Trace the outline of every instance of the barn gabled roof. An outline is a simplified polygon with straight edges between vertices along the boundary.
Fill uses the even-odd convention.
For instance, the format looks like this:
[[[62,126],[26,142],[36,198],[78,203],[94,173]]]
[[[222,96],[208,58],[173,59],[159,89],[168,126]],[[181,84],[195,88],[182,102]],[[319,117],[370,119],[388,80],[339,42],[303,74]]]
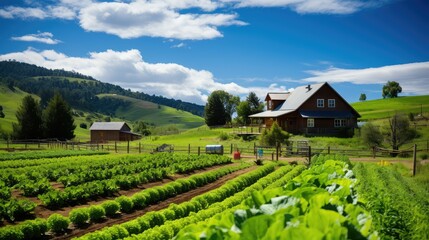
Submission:
[[[129,130],[130,129],[128,125],[124,122],[94,122],[90,128],[90,130],[116,130],[120,131],[124,129],[122,128],[125,126],[127,126]]]
[[[289,97],[291,93],[289,92],[270,92],[272,93],[268,93],[265,99],[265,101],[270,100],[268,99],[273,100],[285,100]]]

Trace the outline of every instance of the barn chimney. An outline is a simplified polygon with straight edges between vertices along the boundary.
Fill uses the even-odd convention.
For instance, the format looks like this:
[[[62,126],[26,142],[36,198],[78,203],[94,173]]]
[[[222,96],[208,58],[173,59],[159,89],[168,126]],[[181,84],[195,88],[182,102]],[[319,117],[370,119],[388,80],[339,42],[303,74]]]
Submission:
[[[306,87],[308,90],[309,92],[311,89],[311,85],[309,83],[307,87]]]

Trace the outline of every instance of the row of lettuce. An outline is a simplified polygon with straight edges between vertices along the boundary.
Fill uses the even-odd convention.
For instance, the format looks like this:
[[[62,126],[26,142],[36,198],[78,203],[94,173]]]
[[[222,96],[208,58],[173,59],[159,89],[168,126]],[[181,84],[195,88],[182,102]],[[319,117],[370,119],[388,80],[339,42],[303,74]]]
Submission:
[[[22,192],[24,196],[32,197],[37,196],[45,206],[51,209],[57,209],[68,206],[75,206],[102,197],[112,197],[121,190],[134,188],[141,184],[161,180],[176,173],[184,173],[216,165],[231,163],[231,158],[225,156],[211,155],[200,156],[190,155],[166,154],[157,155],[111,156],[79,156],[60,158],[55,161],[48,159],[27,160],[22,162],[30,163],[30,166],[5,168],[0,169],[0,220],[5,219],[12,222],[18,219],[21,220],[29,218],[37,205],[32,201],[25,199],[19,200],[12,196],[13,189],[17,189]],[[63,189],[54,188],[52,182],[63,182]],[[36,161],[39,165],[32,165]],[[2,163],[11,164],[7,161]]]
[[[126,214],[138,210],[143,209],[148,206],[189,191],[213,182],[222,177],[230,173],[249,167],[248,163],[235,166],[226,166],[206,172],[198,174],[185,178],[181,178],[169,183],[162,185],[146,189],[136,193],[130,197],[124,196],[117,197],[113,200],[107,200],[98,205],[91,205],[90,207],[76,208],[71,211],[67,218],[57,213],[52,214],[49,218],[45,219],[28,220],[22,223],[16,225],[0,228],[0,239],[40,239],[48,230],[57,234],[64,234],[72,222],[74,227],[86,227],[90,224],[94,224],[109,218],[113,218],[121,214]]]

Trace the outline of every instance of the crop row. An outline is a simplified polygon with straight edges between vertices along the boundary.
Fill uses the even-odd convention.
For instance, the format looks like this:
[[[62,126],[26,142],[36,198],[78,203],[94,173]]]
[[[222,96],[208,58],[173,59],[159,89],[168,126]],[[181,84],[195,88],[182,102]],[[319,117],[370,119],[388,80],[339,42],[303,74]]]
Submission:
[[[253,191],[251,197],[242,202],[239,208],[234,208],[234,212],[229,211],[219,214],[215,217],[199,223],[185,227],[177,235],[175,239],[299,239],[378,239],[377,233],[373,232],[371,215],[357,202],[357,194],[354,188],[355,180],[351,170],[347,169],[347,165],[341,162],[328,160],[321,165],[313,166],[288,183],[284,187],[276,188],[269,188],[263,191]],[[137,237],[130,237],[126,240],[137,239],[146,239]]]
[[[244,197],[249,196],[251,192],[257,189],[261,189],[266,186],[274,180],[285,176],[290,175],[292,167],[288,166],[279,169],[267,175],[256,180],[253,178],[251,182],[246,184],[248,186],[242,186],[242,190],[232,191],[228,190],[236,184],[233,180],[220,188],[194,198],[189,202],[184,203],[177,205],[173,205],[166,209],[156,212],[149,213],[137,219],[120,225],[106,228],[100,231],[83,236],[81,239],[108,239],[112,236],[112,239],[120,239],[125,238],[133,234],[138,234],[133,236],[137,239],[170,239],[182,228],[188,224],[205,219],[233,206],[239,203]],[[267,166],[268,170],[272,166]],[[299,174],[298,171],[293,174]]]
[[[82,150],[78,151],[74,150],[65,150],[57,151],[59,150],[55,150],[53,151],[38,151],[18,152],[4,153],[0,155],[0,161],[15,160],[27,160],[31,159],[50,158],[55,158],[71,156],[95,155],[109,154],[106,152],[96,151],[86,150]]]
[[[422,188],[416,187],[414,182],[410,181],[403,177],[396,171],[387,167],[383,167],[373,164],[365,164],[359,163],[353,168],[359,180],[358,188],[365,200],[368,208],[374,218],[374,224],[380,235],[384,239],[429,239],[429,193],[424,191]]]
[[[164,210],[150,212],[138,218],[122,224],[109,227],[103,229],[83,236],[77,239],[121,239],[132,234],[138,234],[143,232],[156,226],[164,224],[167,221],[186,217],[207,208],[213,204],[231,196],[238,192],[239,192],[258,181],[258,179],[262,178],[275,170],[275,164],[269,164],[253,171],[242,175],[234,179],[229,181],[220,187],[204,194],[197,196],[186,202],[177,205],[173,204]]]
[[[39,219],[36,221],[29,220],[19,225],[2,228],[0,228],[0,240],[6,239],[37,239],[48,230],[58,233],[61,233],[68,228],[70,222],[79,227],[85,226],[89,223],[96,223],[108,217],[113,217],[120,213],[128,213],[138,209],[142,209],[148,205],[153,204],[174,196],[178,194],[186,192],[214,181],[225,175],[238,170],[249,167],[248,163],[238,166],[226,166],[222,168],[199,174],[192,175],[191,177],[180,179],[164,185],[144,190],[130,197],[122,196],[118,197],[114,200],[108,200],[99,205],[95,205],[85,208],[74,209],[70,212],[69,217],[64,217],[58,214],[54,214],[49,217],[47,221]],[[43,233],[35,232],[28,230],[34,225],[39,225],[42,221],[48,226]],[[9,237],[14,236],[13,238]]]

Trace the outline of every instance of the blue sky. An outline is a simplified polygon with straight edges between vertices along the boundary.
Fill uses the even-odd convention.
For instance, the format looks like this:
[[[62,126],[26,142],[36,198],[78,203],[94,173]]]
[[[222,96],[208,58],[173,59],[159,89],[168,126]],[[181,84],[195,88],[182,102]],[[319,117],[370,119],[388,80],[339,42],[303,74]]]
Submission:
[[[381,87],[388,81],[398,81],[403,89],[402,95],[429,95],[429,2],[425,0],[213,0],[137,0],[111,1],[77,0],[42,1],[30,0],[0,0],[0,60],[14,59],[46,67],[78,71],[102,81],[116,84],[128,89],[204,104],[210,92],[221,89],[242,97],[254,90],[262,100],[267,92],[289,91],[298,86],[327,81],[349,102],[357,102],[361,93],[365,93],[368,99],[381,99]]]

